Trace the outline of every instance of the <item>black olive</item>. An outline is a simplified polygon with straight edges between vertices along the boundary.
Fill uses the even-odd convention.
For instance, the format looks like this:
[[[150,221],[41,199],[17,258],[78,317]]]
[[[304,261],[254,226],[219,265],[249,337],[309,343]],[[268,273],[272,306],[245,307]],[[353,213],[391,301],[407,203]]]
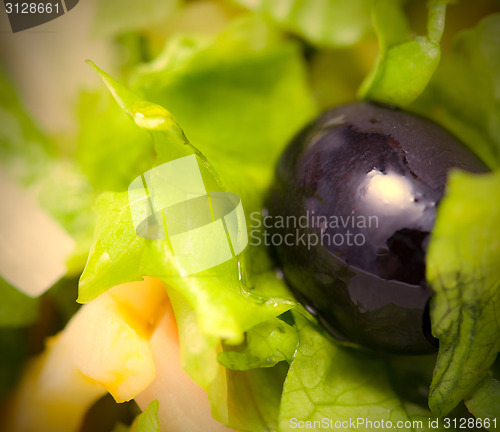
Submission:
[[[425,257],[427,246],[436,216],[436,208],[444,193],[448,171],[454,167],[471,172],[484,172],[488,169],[455,138],[439,126],[423,118],[394,109],[369,103],[356,103],[327,111],[297,136],[283,154],[278,164],[275,181],[269,196],[266,226],[272,226],[269,238],[286,279],[294,294],[319,320],[334,337],[374,349],[397,353],[425,353],[434,351],[436,343],[430,332],[428,301],[432,292],[425,279]]]

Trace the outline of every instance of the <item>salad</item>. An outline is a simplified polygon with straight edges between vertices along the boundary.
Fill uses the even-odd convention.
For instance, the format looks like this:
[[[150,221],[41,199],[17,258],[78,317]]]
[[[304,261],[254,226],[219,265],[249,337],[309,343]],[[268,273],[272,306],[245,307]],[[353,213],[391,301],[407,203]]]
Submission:
[[[0,75],[0,190],[5,203],[0,213],[0,429],[7,432],[190,431],[388,430],[401,431],[497,430],[500,426],[500,328],[497,317],[500,304],[500,6],[495,0],[475,2],[370,0],[151,0],[136,2],[99,0],[83,2],[53,21],[20,33],[2,32]],[[265,242],[269,199],[281,155],[300,131],[328,109],[367,100],[431,120],[455,136],[485,168],[474,173],[450,169],[425,256],[425,279],[432,292],[429,304],[430,331],[440,347],[430,353],[405,355],[332,338],[315,314],[287,285],[286,265],[276,261],[273,245]],[[180,188],[198,188],[196,211],[171,221],[154,213],[172,197],[154,182],[168,178]],[[227,258],[214,231],[195,231],[204,225],[204,208],[211,222],[224,219],[223,237]],[[224,200],[224,212],[215,205],[215,195]]]

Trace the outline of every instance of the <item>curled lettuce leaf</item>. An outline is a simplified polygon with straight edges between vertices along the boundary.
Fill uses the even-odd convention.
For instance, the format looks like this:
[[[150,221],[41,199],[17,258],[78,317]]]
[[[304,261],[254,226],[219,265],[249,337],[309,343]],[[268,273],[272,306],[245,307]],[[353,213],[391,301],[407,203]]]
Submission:
[[[378,38],[380,51],[379,56],[371,72],[365,79],[358,94],[363,98],[398,106],[406,106],[417,98],[425,88],[431,78],[439,63],[441,52],[439,43],[444,29],[445,13],[446,5],[450,0],[432,0],[428,2],[429,13],[426,36],[412,36],[407,17],[403,11],[401,1],[389,0],[374,0],[372,7],[373,21]]]
[[[433,333],[439,340],[440,346],[429,397],[429,407],[439,416],[446,415],[463,399],[471,396],[475,388],[487,375],[500,349],[500,328],[497,315],[500,305],[500,271],[498,265],[500,261],[500,208],[498,204],[500,196],[500,172],[476,175],[455,171],[449,177],[447,194],[440,204],[427,256],[427,278],[436,293],[431,302],[431,316]]]
[[[246,342],[244,346],[241,350],[227,350],[219,354],[218,359],[220,363],[229,369],[236,370],[244,370],[274,366],[281,361],[286,361],[290,363],[295,352],[297,344],[297,334],[294,327],[277,318],[274,318],[258,325],[249,330],[246,335]]]

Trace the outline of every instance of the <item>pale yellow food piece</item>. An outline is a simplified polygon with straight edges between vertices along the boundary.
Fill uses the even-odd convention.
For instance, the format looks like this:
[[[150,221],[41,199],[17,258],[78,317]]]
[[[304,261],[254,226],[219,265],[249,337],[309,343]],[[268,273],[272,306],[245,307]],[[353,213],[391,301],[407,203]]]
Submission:
[[[76,368],[86,376],[98,381],[107,391],[111,393],[117,402],[123,402],[131,399],[146,387],[155,378],[155,368],[150,346],[149,338],[157,323],[157,319],[169,304],[165,289],[162,283],[149,277],[146,282],[135,282],[115,287],[91,303],[92,307],[87,306],[80,316],[78,329],[73,332],[78,341],[73,348],[73,356]],[[69,329],[73,328],[71,322]]]
[[[167,312],[163,317],[151,338],[151,347],[156,367],[156,379],[141,393],[134,398],[143,411],[152,400],[158,399],[159,403],[159,417],[161,430],[171,432],[228,432],[232,431],[211,417],[210,406],[206,392],[193,381],[181,368],[178,334],[175,320],[172,314]]]
[[[18,387],[9,410],[7,424],[3,427],[10,432],[72,432],[77,430],[88,408],[108,390],[119,402],[131,399],[146,388],[155,378],[155,366],[149,340],[159,319],[170,306],[162,282],[149,278],[142,282],[136,282],[117,286],[83,307],[71,320],[64,331],[48,340],[45,352],[29,363],[21,383]]]

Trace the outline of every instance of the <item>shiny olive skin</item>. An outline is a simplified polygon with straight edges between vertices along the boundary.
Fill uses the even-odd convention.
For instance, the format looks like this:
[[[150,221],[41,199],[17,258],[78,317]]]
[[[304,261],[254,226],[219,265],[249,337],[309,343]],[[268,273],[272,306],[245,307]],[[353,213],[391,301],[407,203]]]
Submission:
[[[294,139],[279,161],[275,181],[268,198],[267,207],[270,221],[280,217],[288,217],[286,226],[270,228],[275,240],[288,234],[287,242],[274,241],[274,253],[293,293],[334,337],[384,352],[417,354],[435,351],[436,342],[431,335],[428,311],[428,301],[432,293],[425,280],[425,253],[436,216],[436,208],[443,196],[448,170],[455,168],[477,173],[487,171],[486,167],[455,138],[439,126],[423,118],[387,107],[361,102],[336,108],[323,114]],[[300,233],[311,237],[310,243],[300,238]]]

